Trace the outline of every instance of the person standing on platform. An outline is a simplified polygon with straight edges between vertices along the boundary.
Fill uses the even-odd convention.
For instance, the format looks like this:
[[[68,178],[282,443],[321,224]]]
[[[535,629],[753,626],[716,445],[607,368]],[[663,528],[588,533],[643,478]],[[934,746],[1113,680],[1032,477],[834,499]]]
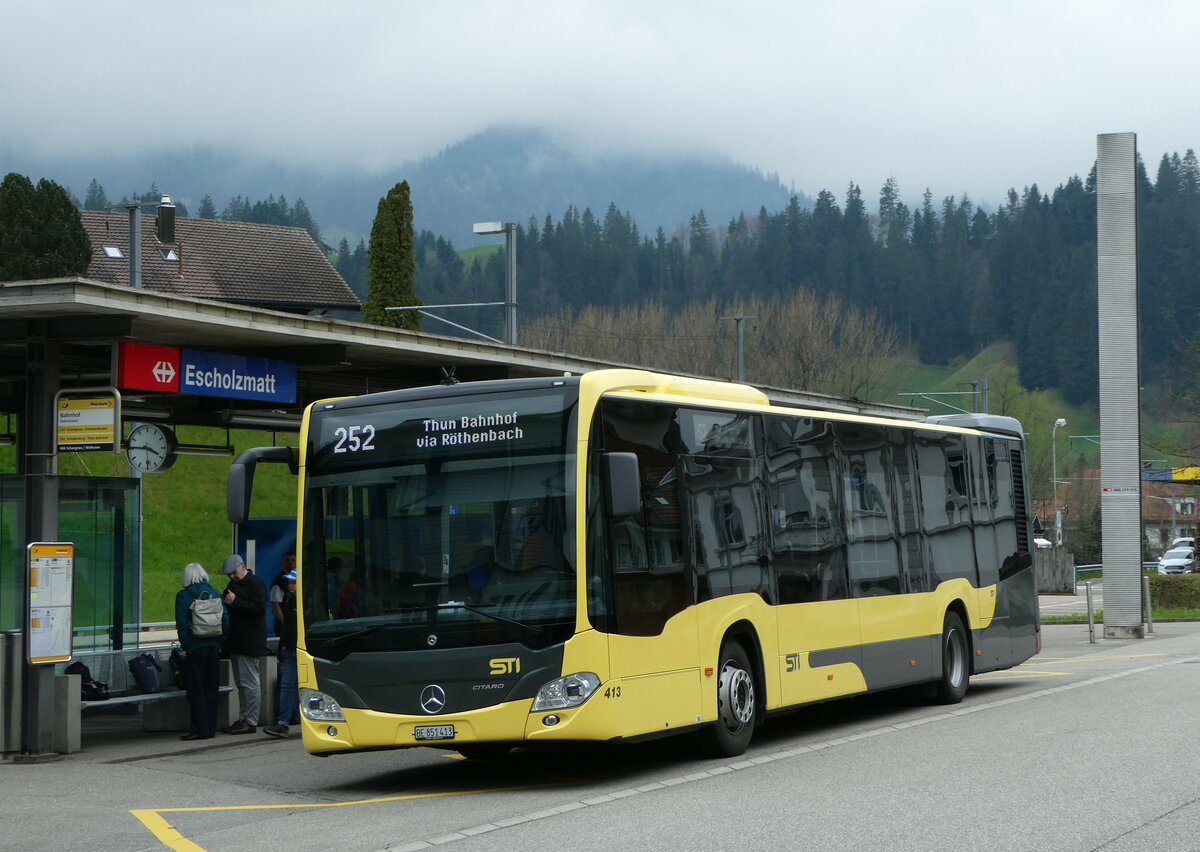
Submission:
[[[287,588],[281,604],[282,620],[279,627],[278,666],[277,724],[264,728],[264,733],[277,738],[286,738],[290,732],[289,726],[296,708],[298,697],[297,661],[296,657],[297,629],[296,574],[294,568],[283,577]]]
[[[221,634],[207,637],[195,635],[192,630],[192,603],[198,599],[207,597],[215,601],[220,597],[218,591],[209,584],[209,576],[200,564],[195,562],[185,565],[182,574],[182,587],[175,598],[175,622],[183,662],[184,684],[190,711],[189,732],[180,738],[186,741],[208,739],[215,737],[218,710],[219,688],[219,656],[222,640],[228,631],[229,620],[227,611],[221,613]]]
[[[274,621],[274,635],[282,637],[283,612],[282,603],[287,591],[286,575],[295,571],[296,559],[294,551],[288,550],[283,556],[280,571],[271,584],[269,591],[269,600]]]
[[[266,627],[267,593],[263,582],[248,570],[241,556],[234,554],[225,558],[221,572],[230,579],[223,597],[229,616],[230,626],[224,647],[230,658],[239,699],[240,718],[223,731],[230,734],[248,734],[256,732],[261,703],[261,689],[259,673],[259,659],[267,655]]]

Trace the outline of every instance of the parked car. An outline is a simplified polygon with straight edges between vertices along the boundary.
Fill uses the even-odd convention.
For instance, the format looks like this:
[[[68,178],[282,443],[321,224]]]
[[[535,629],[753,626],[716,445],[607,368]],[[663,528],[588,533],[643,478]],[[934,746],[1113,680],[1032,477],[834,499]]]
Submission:
[[[1161,575],[1170,574],[1195,573],[1194,551],[1193,547],[1176,547],[1164,553],[1158,562],[1157,573]]]
[[[1172,549],[1180,547],[1184,547],[1195,548],[1195,542],[1193,537],[1180,537],[1174,539],[1171,546]]]

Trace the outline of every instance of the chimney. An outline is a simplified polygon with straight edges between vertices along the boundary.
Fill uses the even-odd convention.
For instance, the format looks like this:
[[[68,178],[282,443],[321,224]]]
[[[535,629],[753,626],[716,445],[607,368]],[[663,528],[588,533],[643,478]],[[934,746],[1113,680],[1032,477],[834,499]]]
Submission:
[[[157,208],[157,237],[159,242],[165,244],[172,244],[176,242],[175,235],[175,206],[171,201],[170,196],[163,195]]]
[[[129,213],[129,285],[134,288],[140,288],[142,284],[141,245],[141,224],[140,203],[135,201],[126,205]]]

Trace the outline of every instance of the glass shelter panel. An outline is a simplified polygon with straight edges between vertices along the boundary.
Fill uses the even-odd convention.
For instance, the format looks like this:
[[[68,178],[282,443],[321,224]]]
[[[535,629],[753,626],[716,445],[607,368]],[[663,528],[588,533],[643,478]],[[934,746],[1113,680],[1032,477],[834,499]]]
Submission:
[[[75,543],[73,627],[73,651],[78,652],[110,650],[136,645],[141,620],[140,527],[140,503],[139,480],[132,478],[70,477],[58,477],[58,540]],[[25,612],[24,589],[25,556],[23,518],[24,486],[21,476],[0,476],[0,630],[21,630]]]

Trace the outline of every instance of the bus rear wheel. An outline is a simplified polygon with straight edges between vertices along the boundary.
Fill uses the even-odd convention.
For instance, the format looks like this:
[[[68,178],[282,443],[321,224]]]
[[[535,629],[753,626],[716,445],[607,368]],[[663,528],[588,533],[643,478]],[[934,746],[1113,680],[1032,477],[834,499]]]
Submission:
[[[942,642],[942,675],[937,684],[936,696],[939,702],[945,704],[955,704],[962,701],[967,691],[970,666],[969,648],[965,628],[959,614],[948,610],[944,619]]]
[[[717,688],[718,717],[716,722],[701,732],[705,752],[716,757],[731,757],[741,755],[749,746],[757,720],[758,708],[753,668],[742,644],[736,640],[726,640],[722,645],[718,665]]]

